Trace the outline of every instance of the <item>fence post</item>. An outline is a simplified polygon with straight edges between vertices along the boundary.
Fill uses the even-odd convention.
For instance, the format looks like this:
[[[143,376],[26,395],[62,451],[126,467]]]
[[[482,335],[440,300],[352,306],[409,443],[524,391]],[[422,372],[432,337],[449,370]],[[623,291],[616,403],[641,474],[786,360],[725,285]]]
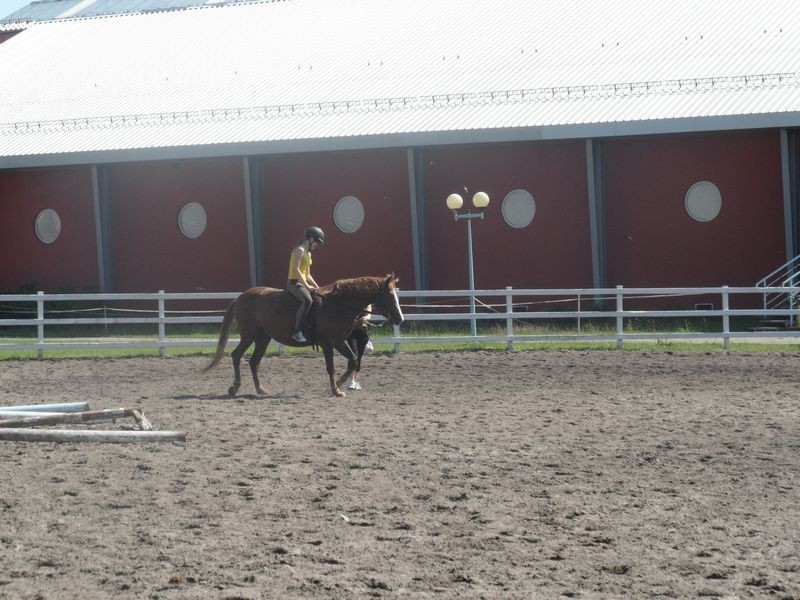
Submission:
[[[513,311],[513,299],[512,286],[506,286],[506,308],[507,316],[506,320],[507,336],[508,337],[507,344],[507,351],[514,351]]]
[[[42,347],[44,343],[44,291],[38,291],[37,294],[37,342],[39,345],[37,352],[38,358],[43,358],[44,354],[44,348]]]
[[[619,285],[616,288],[616,310],[617,314],[616,321],[616,345],[617,349],[623,349],[624,320],[620,313],[623,311],[623,286]]]
[[[400,325],[393,325],[393,338],[400,338]],[[395,342],[394,347],[394,353],[397,354],[400,352],[400,343]],[[400,290],[399,287],[396,287],[395,290],[398,295]],[[399,301],[399,294],[398,299]],[[388,318],[387,321],[388,324]]]
[[[399,325],[394,325],[393,328],[393,335],[396,339],[400,337],[400,329]],[[401,344],[397,341],[394,345],[394,353],[396,354],[400,352],[400,348]]]
[[[730,327],[729,304],[729,293],[728,286],[724,285],[722,288],[722,307],[723,313],[722,317],[723,333],[723,346],[725,350],[730,350]]]
[[[797,299],[797,289],[795,288],[791,295],[792,301],[792,305],[791,305],[794,310],[798,306]],[[790,317],[790,327],[794,328],[798,320],[797,315],[793,312]]]
[[[165,345],[166,340],[165,335],[165,325],[164,321],[165,315],[165,307],[164,290],[158,290],[158,317],[159,321],[158,325],[159,343],[159,356],[163,358],[165,355]]]

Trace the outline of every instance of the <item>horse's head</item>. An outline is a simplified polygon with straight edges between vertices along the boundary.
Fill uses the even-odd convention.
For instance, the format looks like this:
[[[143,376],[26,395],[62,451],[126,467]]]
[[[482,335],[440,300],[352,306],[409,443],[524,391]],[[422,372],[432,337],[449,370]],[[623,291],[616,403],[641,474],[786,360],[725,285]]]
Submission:
[[[374,303],[377,311],[384,315],[392,325],[400,325],[404,320],[397,293],[396,284],[400,281],[393,273],[387,275],[380,285],[380,292]]]

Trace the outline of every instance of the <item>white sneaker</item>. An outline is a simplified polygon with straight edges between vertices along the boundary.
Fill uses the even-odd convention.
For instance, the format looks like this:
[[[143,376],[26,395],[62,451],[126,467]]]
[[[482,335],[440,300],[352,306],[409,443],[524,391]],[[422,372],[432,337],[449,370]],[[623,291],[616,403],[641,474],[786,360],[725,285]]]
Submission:
[[[355,381],[357,382],[353,382],[354,385],[356,390],[361,390],[362,388],[359,382]]]
[[[299,331],[292,335],[292,339],[297,342],[300,343],[307,343],[307,340],[302,332],[303,331]]]
[[[360,389],[357,382],[352,380],[353,379],[348,379],[346,389],[351,390],[355,390]]]

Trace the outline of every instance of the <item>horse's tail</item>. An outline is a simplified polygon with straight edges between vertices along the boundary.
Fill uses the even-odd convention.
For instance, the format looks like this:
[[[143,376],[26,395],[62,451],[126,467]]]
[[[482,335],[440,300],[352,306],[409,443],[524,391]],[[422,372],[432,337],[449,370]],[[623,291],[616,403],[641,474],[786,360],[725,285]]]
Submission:
[[[206,372],[218,364],[223,357],[229,336],[231,327],[234,321],[234,317],[236,304],[236,299],[229,306],[226,312],[221,326],[219,338],[215,354],[211,363],[204,367],[202,372]]]

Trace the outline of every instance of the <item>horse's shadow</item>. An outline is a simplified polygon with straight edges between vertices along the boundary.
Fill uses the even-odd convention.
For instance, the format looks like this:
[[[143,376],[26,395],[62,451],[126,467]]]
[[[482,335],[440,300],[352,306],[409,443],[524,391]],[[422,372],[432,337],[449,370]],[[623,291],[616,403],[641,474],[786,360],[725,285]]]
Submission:
[[[242,394],[232,397],[228,394],[201,394],[197,395],[180,395],[172,396],[173,400],[227,401],[250,401],[269,400],[287,402],[298,401],[302,399],[300,395],[296,394],[269,394],[265,395],[249,394]]]

